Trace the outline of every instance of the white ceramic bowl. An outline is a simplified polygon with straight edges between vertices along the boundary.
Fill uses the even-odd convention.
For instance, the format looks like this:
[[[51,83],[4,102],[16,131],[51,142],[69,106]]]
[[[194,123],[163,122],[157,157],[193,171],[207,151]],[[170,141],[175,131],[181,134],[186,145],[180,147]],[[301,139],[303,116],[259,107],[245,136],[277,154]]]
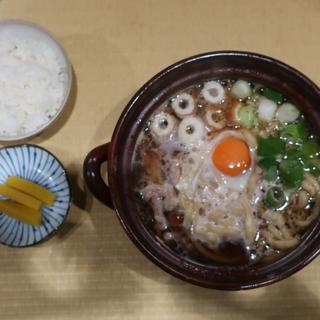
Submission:
[[[62,68],[65,79],[63,85],[63,98],[59,100],[62,102],[54,106],[55,110],[53,114],[50,114],[50,118],[48,117],[38,126],[29,131],[27,130],[14,135],[10,134],[0,134],[0,141],[13,141],[25,139],[38,134],[44,130],[54,122],[60,115],[67,103],[70,94],[72,82],[72,71],[71,64],[64,49],[51,33],[39,26],[29,22],[17,20],[2,20],[0,23],[0,32],[14,32],[26,38],[30,37],[34,41],[40,45],[45,45],[54,53],[57,60]],[[0,67],[0,73],[1,71],[1,65]]]
[[[5,147],[0,149],[0,184],[4,184],[8,177],[13,176],[17,176],[37,184],[52,192],[56,195],[56,199],[51,207],[45,206],[41,207],[42,222],[40,226],[33,226],[13,218],[0,211],[0,243],[13,247],[28,247],[43,241],[47,239],[57,231],[64,222],[68,214],[71,203],[71,188],[67,172],[59,160],[51,153],[45,149],[31,144],[24,144],[15,146]],[[6,197],[0,196],[1,200]]]

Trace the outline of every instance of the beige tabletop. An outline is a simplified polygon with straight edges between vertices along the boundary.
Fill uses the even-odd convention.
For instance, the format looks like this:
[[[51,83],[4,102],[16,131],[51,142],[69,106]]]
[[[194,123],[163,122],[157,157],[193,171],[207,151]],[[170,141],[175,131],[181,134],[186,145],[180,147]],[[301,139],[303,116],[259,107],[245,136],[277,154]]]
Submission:
[[[33,21],[49,29],[62,43],[68,53],[74,68],[75,78],[71,102],[63,116],[54,126],[41,135],[27,141],[46,147],[60,159],[69,171],[72,181],[74,196],[74,203],[66,223],[55,237],[40,245],[25,249],[0,248],[0,319],[87,319],[229,319],[320,319],[320,262],[319,258],[290,278],[268,287],[244,292],[221,292],[200,288],[174,278],[158,268],[145,258],[128,239],[113,212],[102,205],[85,189],[82,174],[82,163],[87,153],[94,147],[109,140],[118,117],[129,99],[140,86],[154,74],[173,62],[197,53],[225,49],[249,50],[273,56],[299,69],[320,85],[320,0],[314,0],[201,0],[113,0],[0,0],[0,19],[15,18]]]

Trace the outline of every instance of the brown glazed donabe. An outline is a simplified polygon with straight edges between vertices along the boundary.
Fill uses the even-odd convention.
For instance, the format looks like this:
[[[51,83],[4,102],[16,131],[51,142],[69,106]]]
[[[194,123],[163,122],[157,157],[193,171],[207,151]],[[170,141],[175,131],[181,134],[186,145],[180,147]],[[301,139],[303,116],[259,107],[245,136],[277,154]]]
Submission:
[[[301,241],[298,247],[282,258],[268,265],[258,266],[229,266],[215,265],[209,266],[186,260],[170,250],[167,246],[159,242],[152,233],[143,224],[138,213],[133,190],[133,176],[131,170],[132,157],[136,140],[147,119],[155,109],[176,92],[197,83],[210,79],[235,79],[240,78],[258,82],[268,86],[276,88],[287,96],[295,103],[303,108],[303,112],[314,126],[314,131],[319,134],[320,114],[318,107],[320,103],[320,90],[315,84],[295,69],[274,59],[253,53],[224,51],[202,54],[179,62],[162,71],[143,86],[127,105],[118,122],[110,143],[96,148],[88,154],[84,164],[84,173],[85,179],[90,189],[97,198],[109,206],[114,206],[120,222],[136,246],[150,259],[164,270],[179,278],[200,286],[218,289],[232,290],[247,289],[258,287],[272,283],[287,277],[303,267],[319,254],[320,248],[320,223],[319,219],[314,223]],[[108,159],[108,174],[109,188],[104,184],[100,174],[100,165]]]

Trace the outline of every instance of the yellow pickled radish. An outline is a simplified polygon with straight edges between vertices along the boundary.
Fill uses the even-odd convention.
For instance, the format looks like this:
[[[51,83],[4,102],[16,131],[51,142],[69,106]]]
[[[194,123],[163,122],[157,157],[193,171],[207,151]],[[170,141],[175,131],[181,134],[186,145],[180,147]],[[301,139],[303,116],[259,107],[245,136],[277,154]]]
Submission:
[[[41,186],[37,184],[18,177],[16,176],[11,176],[7,179],[6,184],[11,187],[21,191],[33,197],[50,206],[54,203],[55,198],[55,194],[47,190]]]
[[[41,225],[41,215],[40,211],[27,207],[21,204],[15,203],[10,201],[0,200],[0,212],[2,212],[13,218],[21,221],[28,224],[37,226]]]
[[[24,205],[30,208],[32,208],[36,210],[39,210],[42,204],[43,203],[39,200],[25,193],[6,185],[0,185],[0,195],[2,195],[8,198],[13,201]]]

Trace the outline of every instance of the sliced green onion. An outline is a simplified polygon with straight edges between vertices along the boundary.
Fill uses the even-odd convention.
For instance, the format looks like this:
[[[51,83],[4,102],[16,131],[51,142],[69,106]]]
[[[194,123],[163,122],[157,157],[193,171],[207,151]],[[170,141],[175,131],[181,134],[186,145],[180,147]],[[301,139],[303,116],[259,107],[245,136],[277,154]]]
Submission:
[[[312,159],[309,160],[304,162],[304,169],[308,172],[316,177],[319,177],[320,175],[320,164],[315,161]]]
[[[291,188],[299,187],[301,184],[303,180],[303,169],[299,161],[293,160],[282,160],[279,166],[279,175],[281,180],[286,187]]]
[[[266,170],[264,174],[264,179],[268,181],[276,181],[278,177],[278,170],[277,166],[272,166]]]
[[[264,87],[260,90],[262,91],[262,95],[278,104],[280,104],[282,103],[284,98],[282,93],[281,93],[277,91],[267,87]]]
[[[285,150],[285,141],[281,139],[279,138],[281,137],[268,137],[266,138],[259,138],[258,143],[258,147],[257,152],[259,156],[266,157],[273,157],[280,154],[284,154]]]
[[[242,99],[246,98],[251,95],[252,90],[248,82],[243,80],[237,80],[234,84],[231,90],[231,93],[235,96]]]
[[[258,161],[258,165],[263,169],[264,169],[264,179],[268,181],[274,181],[276,180],[278,176],[278,172],[277,167],[278,167],[278,163],[274,157],[267,157],[263,158]]]
[[[263,158],[258,161],[258,165],[262,168],[266,170],[270,168],[270,167],[277,166],[278,164],[278,163],[274,157],[267,157]]]
[[[300,112],[297,108],[297,107],[290,103],[283,103],[278,109],[276,116],[279,121],[283,123],[288,123],[293,122],[298,119],[299,115],[300,117]]]
[[[281,136],[292,142],[297,143],[301,143],[306,140],[307,140],[309,133],[309,125],[305,122],[307,121],[302,121],[296,124],[289,124],[285,126],[281,132]]]
[[[284,158],[288,160],[293,160],[298,161],[300,159],[300,155],[299,150],[295,149],[288,149],[286,152],[285,156]]]
[[[273,118],[277,107],[276,103],[273,101],[264,97],[262,97],[259,102],[258,109],[258,118],[262,120],[268,122],[272,121]]]
[[[248,128],[252,128],[256,126],[257,122],[257,119],[254,111],[254,107],[250,105],[246,105],[241,107],[238,113],[239,120],[242,125]]]
[[[267,192],[265,197],[265,201],[266,205],[270,208],[277,209],[281,207],[285,204],[286,200],[286,198],[284,192],[278,187],[271,187]]]
[[[303,159],[311,159],[316,157],[319,156],[320,152],[320,148],[319,144],[315,141],[313,140],[311,140],[303,144],[300,150],[300,153]]]

